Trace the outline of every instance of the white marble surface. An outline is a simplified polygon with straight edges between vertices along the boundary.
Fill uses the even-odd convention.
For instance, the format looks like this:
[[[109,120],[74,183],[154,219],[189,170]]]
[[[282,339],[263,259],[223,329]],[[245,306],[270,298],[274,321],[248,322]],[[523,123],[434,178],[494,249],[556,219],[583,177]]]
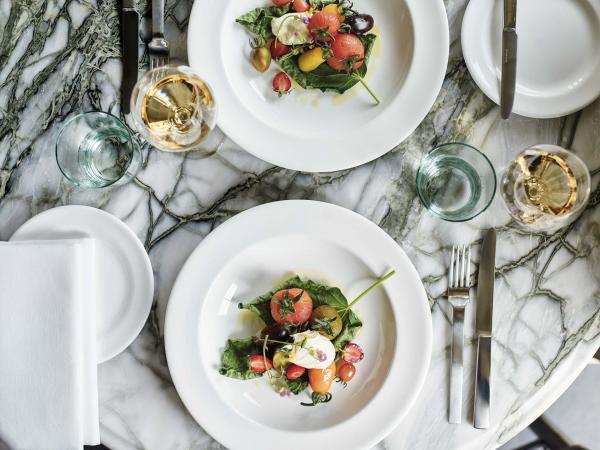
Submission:
[[[434,328],[434,343],[431,370],[419,401],[404,422],[378,447],[393,449],[492,449],[507,441],[547,408],[569,385],[585,366],[600,343],[600,192],[598,185],[600,165],[600,102],[568,118],[541,121],[516,117],[502,123],[498,110],[473,84],[461,58],[459,31],[466,0],[446,0],[451,30],[451,55],[446,80],[434,108],[416,132],[398,148],[378,160],[357,169],[329,174],[302,174],[267,165],[227,141],[217,153],[207,157],[165,154],[145,147],[145,165],[137,180],[123,187],[95,192],[74,189],[61,178],[53,157],[53,140],[66,117],[83,109],[104,109],[118,114],[120,74],[117,1],[36,0],[27,2],[11,0],[0,3],[0,239],[5,239],[30,216],[52,207],[70,203],[97,206],[123,219],[144,242],[152,260],[156,284],[154,308],[142,334],[124,353],[99,367],[102,439],[114,449],[201,449],[222,448],[197,425],[183,407],[170,380],[163,347],[163,321],[169,293],[178,270],[196,245],[216,226],[235,213],[261,203],[290,198],[313,198],[352,208],[380,225],[404,247],[422,276],[430,298]],[[592,202],[576,225],[552,236],[528,235],[512,225],[498,198],[484,215],[464,225],[439,222],[420,207],[413,188],[414,171],[422,154],[434,145],[452,140],[464,140],[482,149],[499,169],[523,147],[537,143],[556,143],[574,149],[588,164],[594,174]],[[465,399],[465,422],[462,426],[449,425],[446,419],[449,347],[449,310],[443,296],[449,244],[473,242],[476,256],[482,229],[493,225],[499,228],[498,273],[494,316],[493,379],[493,427],[483,432],[470,426],[472,398]],[[185,59],[185,31],[191,0],[168,1],[167,32],[177,58]],[[472,393],[474,315],[467,312],[465,392]]]

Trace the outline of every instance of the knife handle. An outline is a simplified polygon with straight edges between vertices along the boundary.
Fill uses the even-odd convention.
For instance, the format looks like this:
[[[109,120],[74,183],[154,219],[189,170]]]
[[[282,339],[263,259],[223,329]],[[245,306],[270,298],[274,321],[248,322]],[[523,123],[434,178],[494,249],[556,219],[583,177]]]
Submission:
[[[121,13],[122,51],[123,75],[121,85],[121,107],[123,114],[129,114],[130,110],[130,98],[137,79],[138,53],[138,32],[139,17],[137,12],[132,8],[124,8]],[[131,67],[125,67],[126,63],[135,64],[135,68]]]
[[[463,357],[464,335],[464,325],[465,307],[453,307],[452,324],[451,368],[450,377],[449,417],[448,417],[449,423],[456,424],[460,424],[462,419],[463,387]]]
[[[474,427],[480,429],[485,429],[489,427],[490,421],[490,383],[491,361],[491,348],[492,340],[491,336],[478,336],[475,390],[474,403]]]

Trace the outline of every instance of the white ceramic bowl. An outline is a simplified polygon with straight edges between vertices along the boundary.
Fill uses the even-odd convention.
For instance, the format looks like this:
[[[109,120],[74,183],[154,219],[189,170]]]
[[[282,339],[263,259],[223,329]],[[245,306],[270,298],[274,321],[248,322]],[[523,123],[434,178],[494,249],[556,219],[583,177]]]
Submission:
[[[383,101],[378,107],[360,85],[342,95],[296,89],[288,96],[280,98],[272,91],[271,82],[278,69],[274,62],[267,73],[258,73],[249,62],[249,33],[234,20],[255,7],[270,5],[266,0],[252,2],[237,0],[195,0],[188,29],[188,58],[190,64],[213,88],[220,111],[218,125],[227,135],[248,152],[270,163],[291,169],[307,171],[330,171],[350,168],[375,159],[393,148],[412,133],[429,111],[441,87],[447,65],[449,41],[447,18],[442,0],[359,0],[354,3],[356,8],[374,17],[379,38],[369,65],[367,82]]]
[[[357,214],[343,208],[323,203],[307,201],[285,201],[257,207],[235,216],[210,234],[191,255],[177,278],[168,305],[165,328],[165,342],[169,367],[177,391],[191,414],[206,431],[230,449],[273,448],[298,449],[315,448],[370,448],[395,428],[414,402],[424,382],[430,361],[432,334],[431,316],[426,294],[417,272],[399,246],[377,226]],[[301,401],[310,402],[308,393],[281,399],[264,378],[244,382],[219,375],[221,353],[228,337],[250,337],[263,326],[255,314],[237,309],[237,302],[247,301],[271,289],[273,285],[294,273],[339,287],[350,301],[391,268],[398,273],[353,307],[363,321],[363,328],[355,341],[365,350],[365,359],[357,364],[357,374],[345,390],[337,383],[332,390],[333,401],[314,407],[300,406]],[[233,283],[238,287],[233,301],[227,300],[226,295]]]

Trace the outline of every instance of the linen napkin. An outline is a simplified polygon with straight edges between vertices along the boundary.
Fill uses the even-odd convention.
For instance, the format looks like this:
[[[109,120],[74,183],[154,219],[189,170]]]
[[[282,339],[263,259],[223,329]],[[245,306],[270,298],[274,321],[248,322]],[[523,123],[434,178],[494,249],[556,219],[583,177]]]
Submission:
[[[15,449],[81,449],[84,444],[99,444],[97,368],[96,355],[96,313],[94,281],[94,241],[89,238],[50,241],[29,241],[0,243],[0,441]]]

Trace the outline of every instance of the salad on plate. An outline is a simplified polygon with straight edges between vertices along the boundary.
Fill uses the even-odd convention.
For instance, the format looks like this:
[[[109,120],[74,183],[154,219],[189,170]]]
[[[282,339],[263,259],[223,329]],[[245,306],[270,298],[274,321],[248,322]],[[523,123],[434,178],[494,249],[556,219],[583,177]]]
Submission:
[[[239,308],[255,312],[266,324],[258,335],[242,339],[229,339],[223,352],[220,374],[236,379],[247,380],[262,377],[266,378],[275,391],[282,396],[297,395],[311,387],[310,402],[300,402],[305,406],[314,406],[320,403],[327,403],[333,398],[330,389],[334,381],[341,383],[344,387],[353,379],[357,370],[356,366],[365,356],[361,347],[354,341],[363,324],[359,317],[352,309],[356,303],[396,273],[392,271],[374,283],[350,303],[339,288],[325,285],[295,276],[287,280],[272,290],[247,303],[239,303]]]
[[[236,22],[244,27],[253,36],[250,40],[252,65],[260,72],[266,72],[274,60],[281,70],[272,79],[273,90],[281,96],[290,92],[292,88],[292,80],[303,89],[318,89],[324,92],[335,92],[342,94],[360,82],[378,105],[381,101],[365,81],[369,59],[377,37],[373,32],[374,20],[372,16],[357,11],[350,0],[272,0],[273,6],[259,7],[237,18]]]

